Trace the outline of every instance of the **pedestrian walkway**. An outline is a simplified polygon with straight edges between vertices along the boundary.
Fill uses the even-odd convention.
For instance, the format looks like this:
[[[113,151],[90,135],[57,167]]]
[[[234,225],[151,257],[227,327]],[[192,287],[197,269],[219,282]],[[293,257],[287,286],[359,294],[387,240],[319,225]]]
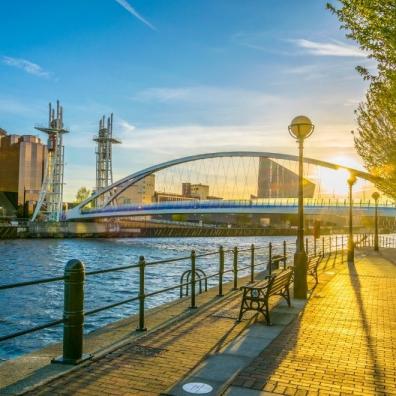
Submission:
[[[236,324],[236,319],[240,302],[240,291],[229,291],[223,298],[217,298],[215,302],[207,307],[203,306],[196,310],[195,314],[150,333],[145,336],[132,341],[112,352],[79,368],[28,393],[30,395],[122,395],[137,396],[141,395],[150,396],[159,394],[184,377],[208,354],[215,353],[244,331],[250,324],[255,322],[257,318],[253,315],[247,315],[248,319]],[[275,297],[273,304],[278,301]]]
[[[320,290],[316,291],[299,318],[292,323],[269,347],[235,378],[227,392],[228,396],[241,395],[252,396],[269,394],[300,395],[396,395],[396,266],[380,256],[367,255],[359,252],[355,265],[347,265],[326,285]]]
[[[198,309],[195,314],[127,343],[113,351],[29,392],[29,395],[121,395],[129,396],[149,395],[189,395],[180,392],[181,386],[198,372],[219,386],[206,395],[211,396],[224,391],[228,395],[249,396],[271,394],[302,395],[317,394],[396,395],[396,308],[396,266],[381,257],[358,253],[356,265],[352,266],[342,263],[340,255],[336,261],[332,258],[323,263],[318,286],[306,305],[294,300],[294,307],[286,315],[274,317],[274,326],[268,327],[262,323],[262,318],[250,314],[240,323],[235,322],[240,301],[240,292],[234,291],[203,309]],[[278,314],[286,307],[278,307]]]

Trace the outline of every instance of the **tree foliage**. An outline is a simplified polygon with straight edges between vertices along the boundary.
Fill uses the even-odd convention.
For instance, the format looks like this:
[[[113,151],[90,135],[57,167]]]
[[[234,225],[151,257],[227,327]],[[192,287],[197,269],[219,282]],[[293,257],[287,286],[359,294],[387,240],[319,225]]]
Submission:
[[[83,186],[77,192],[75,200],[76,203],[80,203],[87,199],[91,195],[91,191],[87,189],[87,188]]]
[[[364,102],[360,103],[356,111],[358,127],[354,137],[356,150],[362,158],[368,170],[382,179],[378,183],[378,187],[388,194],[396,198],[396,0],[340,0],[338,9],[330,3],[326,6],[338,17],[342,28],[347,30],[346,36],[356,41],[362,50],[366,51],[369,57],[376,61],[378,74],[373,75],[363,66],[357,66],[357,70],[365,79],[371,82]]]

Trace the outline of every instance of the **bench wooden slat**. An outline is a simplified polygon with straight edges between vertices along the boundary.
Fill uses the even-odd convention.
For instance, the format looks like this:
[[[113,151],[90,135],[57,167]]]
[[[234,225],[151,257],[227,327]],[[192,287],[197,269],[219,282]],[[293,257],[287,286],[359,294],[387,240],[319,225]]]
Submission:
[[[318,283],[318,268],[323,258],[323,256],[322,255],[318,255],[316,256],[311,256],[308,258],[307,269],[307,274],[313,276],[315,280],[315,287]]]
[[[264,316],[268,325],[270,324],[270,319],[268,301],[270,296],[276,295],[280,295],[285,298],[290,307],[290,296],[289,287],[293,273],[292,268],[288,268],[283,270],[277,274],[269,277],[265,280],[248,286],[242,286],[243,293],[239,317],[237,321],[241,320],[244,313],[249,310],[255,310],[261,312]]]

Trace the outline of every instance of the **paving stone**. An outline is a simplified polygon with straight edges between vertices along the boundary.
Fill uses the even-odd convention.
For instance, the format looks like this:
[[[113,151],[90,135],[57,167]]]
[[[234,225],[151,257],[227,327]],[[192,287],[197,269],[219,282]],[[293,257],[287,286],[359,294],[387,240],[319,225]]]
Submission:
[[[243,396],[244,388],[264,390],[267,383],[276,383],[273,392],[286,395],[305,395],[313,394],[338,395],[342,394],[363,395],[396,395],[395,381],[396,371],[396,266],[376,255],[369,255],[357,258],[355,265],[338,264],[322,276],[331,276],[329,282],[320,283],[299,318],[290,324],[282,334],[274,342],[234,379],[233,383]],[[253,372],[256,379],[253,385],[248,386],[247,378],[253,378]],[[284,306],[276,308],[279,311],[286,310]]]
[[[232,317],[240,301],[240,294],[236,292],[204,310],[197,310],[196,314],[146,335],[119,348],[111,353],[28,393],[30,395],[106,395],[145,396],[159,395],[176,384],[183,385],[189,374],[199,366],[205,358],[214,363],[202,368],[203,376],[194,376],[194,380],[211,384],[214,393],[206,395],[212,396],[223,389],[224,384],[213,368],[222,374],[221,378],[226,380],[242,363],[248,366],[235,377],[226,395],[256,396],[280,394],[299,395],[396,395],[396,266],[377,255],[373,256],[367,254],[366,258],[358,256],[355,267],[330,259],[323,263],[318,285],[307,303],[301,300],[293,300],[291,310],[284,303],[275,309],[272,319],[275,324],[271,326],[264,326],[261,316],[250,317],[237,324]],[[300,309],[303,311],[293,320]],[[261,346],[255,352],[255,345]],[[176,394],[186,396],[186,392]]]
[[[257,337],[245,334],[239,337],[227,346],[220,350],[220,352],[229,355],[234,355],[241,356],[249,358],[253,358],[258,356],[263,349],[273,340],[269,338]]]

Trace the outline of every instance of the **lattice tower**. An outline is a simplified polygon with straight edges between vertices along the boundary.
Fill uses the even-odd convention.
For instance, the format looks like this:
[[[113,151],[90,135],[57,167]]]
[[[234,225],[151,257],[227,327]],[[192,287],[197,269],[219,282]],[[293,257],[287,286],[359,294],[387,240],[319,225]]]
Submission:
[[[48,134],[48,141],[47,145],[48,151],[45,167],[43,183],[40,192],[39,199],[32,217],[32,221],[36,220],[39,213],[44,214],[46,221],[60,221],[62,216],[64,175],[64,157],[63,134],[70,132],[64,128],[63,119],[63,109],[58,100],[56,104],[56,113],[49,102],[49,111],[48,126],[35,126],[35,129]]]
[[[98,135],[94,137],[93,141],[97,142],[96,155],[96,192],[99,192],[113,183],[112,160],[112,144],[121,144],[121,141],[113,137],[113,113],[106,119],[104,115],[99,122],[99,128]]]

